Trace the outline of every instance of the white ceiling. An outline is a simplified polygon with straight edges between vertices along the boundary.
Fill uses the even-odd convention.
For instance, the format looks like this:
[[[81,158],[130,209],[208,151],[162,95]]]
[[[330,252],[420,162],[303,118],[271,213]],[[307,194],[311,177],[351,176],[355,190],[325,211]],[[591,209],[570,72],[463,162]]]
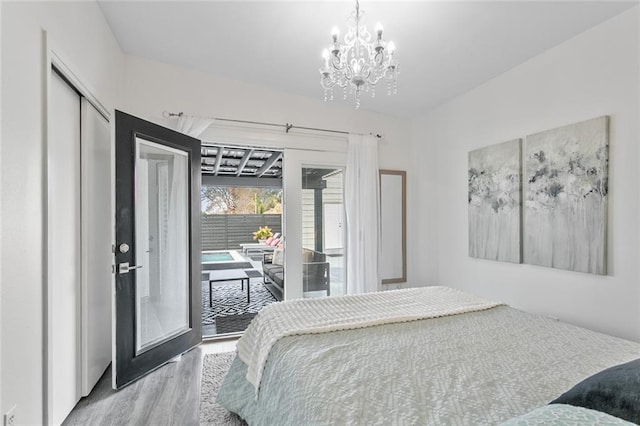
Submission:
[[[396,59],[401,63],[397,96],[386,96],[386,90],[379,90],[375,98],[363,97],[361,109],[405,117],[412,117],[475,87],[552,47],[624,11],[638,3],[605,1],[593,2],[543,2],[503,1],[499,2],[373,1],[362,0],[359,7],[366,12],[368,28],[372,31],[377,21],[384,25],[386,38],[394,41],[397,47]],[[100,6],[122,49],[126,53],[322,100],[318,69],[322,66],[321,51],[329,45],[331,27],[337,26],[345,33],[347,16],[354,8],[355,1],[194,1],[99,1]]]

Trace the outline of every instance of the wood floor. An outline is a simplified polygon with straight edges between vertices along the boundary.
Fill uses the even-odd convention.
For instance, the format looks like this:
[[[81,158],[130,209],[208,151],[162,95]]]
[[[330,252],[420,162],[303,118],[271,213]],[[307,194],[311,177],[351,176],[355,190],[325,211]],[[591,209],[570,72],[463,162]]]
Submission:
[[[199,425],[200,386],[203,354],[234,351],[237,339],[204,344],[183,355],[180,361],[167,364],[134,383],[117,392],[111,388],[111,372],[109,368],[89,395],[79,401],[74,409],[65,420],[63,425],[177,425]]]

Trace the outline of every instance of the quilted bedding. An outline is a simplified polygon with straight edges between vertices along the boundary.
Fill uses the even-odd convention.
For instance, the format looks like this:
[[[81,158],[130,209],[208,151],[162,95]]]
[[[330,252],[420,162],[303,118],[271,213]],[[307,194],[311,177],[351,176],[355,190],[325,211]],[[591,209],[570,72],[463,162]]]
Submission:
[[[238,355],[248,368],[247,380],[255,386],[257,395],[264,367],[271,349],[278,340],[288,335],[313,334],[359,328],[445,316],[488,309],[500,305],[452,288],[436,286],[432,287],[403,289],[391,291],[315,299],[300,299],[266,306],[251,323],[237,345]]]
[[[462,425],[497,424],[546,404],[584,378],[610,366],[640,357],[640,344],[608,336],[499,305],[488,310],[444,317],[319,334],[289,336],[278,340],[272,348],[265,366],[257,400],[253,385],[246,380],[247,367],[242,360],[236,357],[218,395],[218,402],[229,410],[238,414],[251,425],[413,425],[417,424]]]

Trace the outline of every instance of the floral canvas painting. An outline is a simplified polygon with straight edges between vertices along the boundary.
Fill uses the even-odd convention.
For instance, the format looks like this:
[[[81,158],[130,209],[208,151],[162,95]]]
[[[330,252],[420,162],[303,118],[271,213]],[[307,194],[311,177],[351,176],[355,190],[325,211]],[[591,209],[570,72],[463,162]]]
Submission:
[[[468,162],[468,209],[469,231],[469,256],[479,258],[517,263],[521,263],[521,140],[518,139],[469,152]]]
[[[524,247],[524,263],[596,274],[606,274],[606,243],[608,176],[608,117],[605,116],[527,136],[525,151],[525,170]]]

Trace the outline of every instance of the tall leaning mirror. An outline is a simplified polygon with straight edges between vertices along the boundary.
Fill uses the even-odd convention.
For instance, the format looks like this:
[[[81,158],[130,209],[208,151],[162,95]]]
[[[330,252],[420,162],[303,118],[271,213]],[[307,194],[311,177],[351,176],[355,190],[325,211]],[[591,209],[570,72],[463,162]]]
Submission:
[[[406,281],[406,171],[380,170],[380,195],[381,217],[381,253],[380,270],[383,284],[401,283]]]

